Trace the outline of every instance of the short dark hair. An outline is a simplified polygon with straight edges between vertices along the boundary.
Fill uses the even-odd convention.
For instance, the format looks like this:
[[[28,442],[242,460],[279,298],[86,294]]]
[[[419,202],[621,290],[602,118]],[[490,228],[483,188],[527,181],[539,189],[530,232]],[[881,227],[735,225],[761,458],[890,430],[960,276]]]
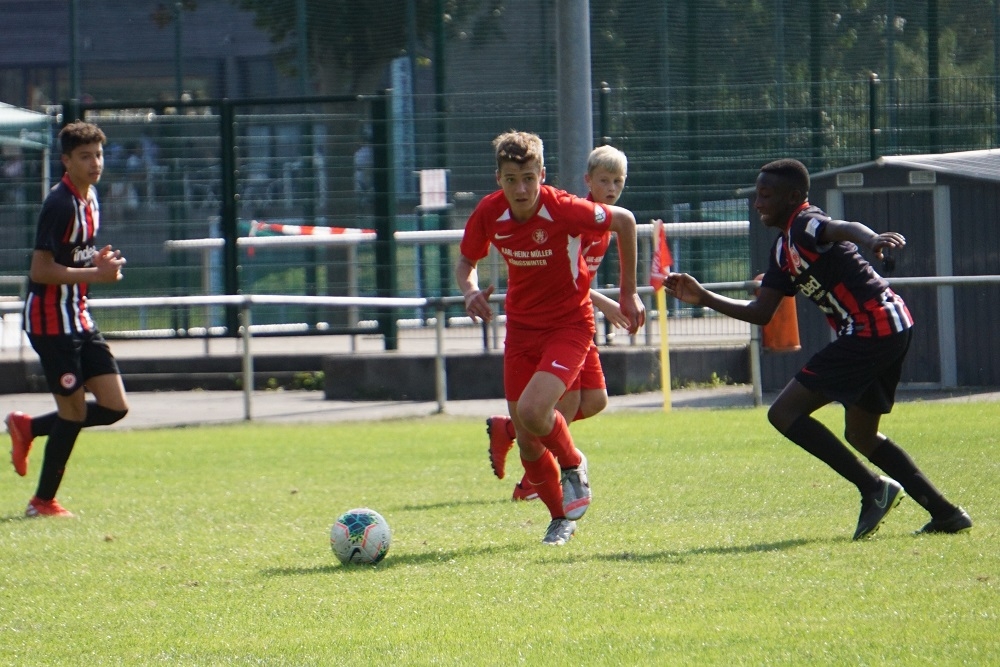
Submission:
[[[104,144],[106,141],[106,137],[102,130],[95,124],[78,120],[68,124],[59,132],[59,136],[62,154],[69,155],[73,150],[82,145],[97,143]]]
[[[760,169],[760,173],[766,173],[775,175],[791,188],[798,190],[805,196],[808,194],[810,186],[810,178],[808,170],[803,163],[797,160],[787,158],[773,161],[766,164]]]

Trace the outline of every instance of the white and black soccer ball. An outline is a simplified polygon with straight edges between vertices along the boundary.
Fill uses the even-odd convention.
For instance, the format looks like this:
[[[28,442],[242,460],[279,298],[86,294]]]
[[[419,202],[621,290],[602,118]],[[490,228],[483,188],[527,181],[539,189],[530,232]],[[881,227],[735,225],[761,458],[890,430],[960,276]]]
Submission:
[[[334,523],[330,532],[330,542],[332,551],[343,564],[377,564],[387,555],[391,541],[390,527],[382,515],[370,508],[355,508],[341,514]]]

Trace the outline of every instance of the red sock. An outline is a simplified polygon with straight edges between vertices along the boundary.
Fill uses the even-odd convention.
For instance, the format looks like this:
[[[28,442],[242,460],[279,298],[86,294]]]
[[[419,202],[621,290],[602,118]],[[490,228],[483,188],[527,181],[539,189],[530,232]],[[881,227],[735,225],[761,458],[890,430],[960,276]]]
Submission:
[[[514,424],[512,419],[510,419],[505,422],[506,433],[511,440],[516,440],[516,432]]]
[[[555,423],[551,432],[547,435],[540,438],[542,444],[555,455],[560,467],[564,469],[579,466],[582,461],[580,453],[576,448],[564,417],[560,412],[554,411]]]
[[[536,491],[539,497],[550,511],[550,517],[555,518],[564,516],[562,488],[560,482],[560,471],[552,453],[546,450],[538,460],[534,461],[521,460],[525,470],[525,478]]]
[[[574,422],[582,420],[588,418],[583,414],[582,409],[578,409],[577,413],[574,416],[572,421]]]

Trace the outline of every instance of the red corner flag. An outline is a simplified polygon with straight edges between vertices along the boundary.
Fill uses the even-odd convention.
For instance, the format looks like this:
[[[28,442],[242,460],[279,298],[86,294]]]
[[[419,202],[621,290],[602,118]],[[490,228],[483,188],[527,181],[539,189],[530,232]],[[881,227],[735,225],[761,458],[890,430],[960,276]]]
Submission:
[[[653,251],[650,274],[650,285],[656,290],[662,288],[665,279],[673,260],[669,246],[667,242],[665,230],[662,220],[658,219],[652,221],[654,225],[653,232]]]

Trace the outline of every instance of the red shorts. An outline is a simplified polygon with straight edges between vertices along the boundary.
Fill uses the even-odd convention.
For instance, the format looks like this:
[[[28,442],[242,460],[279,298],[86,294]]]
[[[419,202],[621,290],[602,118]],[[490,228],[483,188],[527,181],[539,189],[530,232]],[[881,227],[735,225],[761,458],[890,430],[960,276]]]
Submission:
[[[600,359],[597,345],[592,342],[581,370],[576,379],[567,391],[574,391],[596,389],[606,389],[606,383]]]
[[[536,372],[543,371],[557,376],[566,387],[571,387],[583,367],[593,341],[593,329],[584,324],[546,330],[517,330],[508,326],[504,354],[504,384],[506,401],[517,401]]]

